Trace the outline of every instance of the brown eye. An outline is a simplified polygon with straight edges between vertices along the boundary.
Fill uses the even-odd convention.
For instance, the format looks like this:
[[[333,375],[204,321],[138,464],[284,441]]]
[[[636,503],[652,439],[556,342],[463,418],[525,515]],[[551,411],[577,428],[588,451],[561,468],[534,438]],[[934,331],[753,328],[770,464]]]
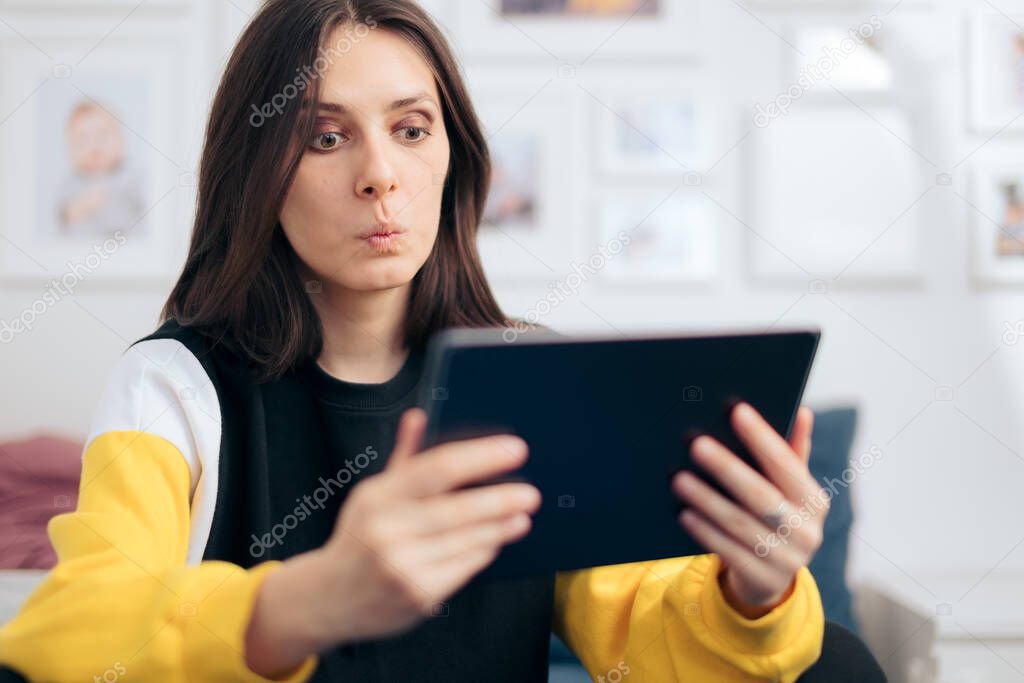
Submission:
[[[313,136],[312,147],[319,151],[329,151],[341,143],[342,137],[340,133],[334,132],[325,132]]]

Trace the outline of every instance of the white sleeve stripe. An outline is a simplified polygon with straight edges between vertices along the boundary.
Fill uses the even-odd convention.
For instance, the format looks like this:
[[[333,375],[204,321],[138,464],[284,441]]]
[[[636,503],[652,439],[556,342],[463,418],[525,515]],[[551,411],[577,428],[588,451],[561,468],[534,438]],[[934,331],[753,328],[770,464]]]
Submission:
[[[191,530],[189,548],[189,564],[200,562],[208,538],[218,484],[221,419],[219,404],[214,385],[195,355],[179,341],[172,339],[150,339],[132,345],[118,361],[110,375],[95,413],[86,445],[102,433],[113,431],[142,431],[162,437],[176,447],[185,459],[190,471]]]

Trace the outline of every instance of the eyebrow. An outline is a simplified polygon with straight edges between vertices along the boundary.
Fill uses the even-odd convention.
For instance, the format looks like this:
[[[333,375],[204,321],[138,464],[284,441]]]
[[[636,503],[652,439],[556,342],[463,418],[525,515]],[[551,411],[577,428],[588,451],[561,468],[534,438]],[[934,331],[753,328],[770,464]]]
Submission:
[[[386,112],[390,112],[404,108],[418,103],[424,101],[429,101],[438,107],[437,103],[432,96],[425,92],[421,92],[407,97],[395,100],[388,105],[385,109]],[[343,105],[339,103],[329,102],[319,102],[319,109],[322,110],[340,114],[347,113],[348,109]],[[309,105],[308,99],[302,102],[302,109],[308,109]]]

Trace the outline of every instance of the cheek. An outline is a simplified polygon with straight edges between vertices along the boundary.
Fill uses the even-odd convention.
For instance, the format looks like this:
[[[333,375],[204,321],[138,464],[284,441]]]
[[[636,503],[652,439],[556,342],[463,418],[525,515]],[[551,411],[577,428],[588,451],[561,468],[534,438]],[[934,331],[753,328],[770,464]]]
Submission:
[[[325,225],[334,223],[334,215],[342,213],[341,203],[338,199],[341,191],[339,174],[325,173],[304,159],[300,164],[282,206],[280,219],[286,234],[297,250],[302,245],[324,241],[332,232],[321,229]]]
[[[438,231],[444,190],[443,178],[427,177],[426,182],[426,190],[419,194],[404,213],[409,214],[403,218],[412,224],[422,239],[423,247],[429,252],[433,245]]]
[[[426,189],[417,198],[417,204],[421,207],[421,212],[430,214],[432,227],[436,228],[436,222],[439,217],[442,203],[449,160],[449,151],[447,147],[433,154],[424,164],[422,159],[418,165],[411,167],[417,170],[417,178],[413,181],[412,185]]]

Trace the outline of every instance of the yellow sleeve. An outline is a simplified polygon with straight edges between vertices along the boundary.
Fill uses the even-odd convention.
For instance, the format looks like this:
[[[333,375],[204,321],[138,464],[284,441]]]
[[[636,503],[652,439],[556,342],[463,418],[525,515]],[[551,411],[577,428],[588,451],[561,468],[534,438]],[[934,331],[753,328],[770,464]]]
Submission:
[[[559,573],[556,578],[553,630],[577,656],[595,680],[628,680],[632,683],[684,680],[739,682],[766,680],[792,682],[820,657],[824,628],[824,614],[816,583],[806,566],[799,569],[793,592],[785,601],[758,619],[749,619],[736,612],[724,598],[717,577],[723,567],[715,553],[601,567]]]
[[[121,675],[131,680],[182,683],[189,681],[269,681],[248,669],[244,656],[245,634],[260,582],[281,564],[269,561],[247,570],[228,562],[210,561],[186,567],[189,525],[189,466],[175,446],[159,436],[140,431],[110,431],[93,438],[84,454],[78,508],[73,512],[53,517],[47,530],[58,556],[58,563],[26,601],[15,618],[0,629],[0,661],[33,681],[82,681]],[[312,656],[283,681],[308,681],[318,660]]]

